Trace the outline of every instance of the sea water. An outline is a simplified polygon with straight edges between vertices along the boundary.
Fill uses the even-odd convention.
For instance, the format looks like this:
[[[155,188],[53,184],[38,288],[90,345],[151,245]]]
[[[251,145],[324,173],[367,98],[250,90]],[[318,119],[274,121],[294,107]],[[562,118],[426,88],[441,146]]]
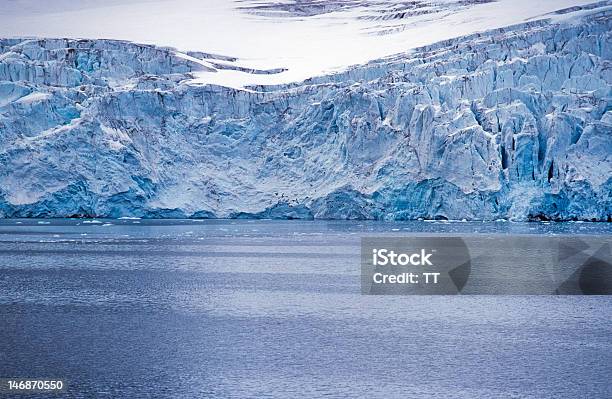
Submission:
[[[612,236],[612,223],[584,223],[364,222],[232,220],[55,220],[0,220],[0,378],[63,379],[68,397],[200,397],[243,398],[254,397],[507,398],[612,397],[612,296],[370,296],[360,294],[360,237],[382,234],[487,235],[501,240],[515,234]],[[499,263],[500,270],[512,266]]]

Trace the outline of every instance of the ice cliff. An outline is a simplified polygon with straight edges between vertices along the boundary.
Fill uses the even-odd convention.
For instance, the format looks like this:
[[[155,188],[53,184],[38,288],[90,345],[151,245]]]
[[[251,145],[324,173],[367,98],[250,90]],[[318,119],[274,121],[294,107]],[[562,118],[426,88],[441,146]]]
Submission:
[[[251,87],[244,90],[194,83],[192,74],[208,66],[172,49],[112,40],[28,39],[0,39],[0,217],[134,216],[147,217],[221,217],[372,219],[400,220],[421,218],[490,220],[495,219],[612,220],[612,82],[611,11],[604,6],[585,17],[564,22],[537,21],[442,42],[326,76],[316,77],[298,84]]]

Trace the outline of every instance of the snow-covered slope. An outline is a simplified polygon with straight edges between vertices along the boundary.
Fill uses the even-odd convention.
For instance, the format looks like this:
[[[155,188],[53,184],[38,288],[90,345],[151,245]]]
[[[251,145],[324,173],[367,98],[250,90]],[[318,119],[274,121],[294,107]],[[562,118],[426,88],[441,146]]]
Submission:
[[[587,10],[570,10],[557,22],[537,21],[446,41],[296,84],[239,89],[194,83],[194,77],[232,59],[113,40],[7,39],[0,42],[0,216],[69,216],[74,215],[172,217],[370,218],[389,219],[439,218],[462,219],[532,218],[610,220],[612,212],[611,12],[606,2]]]
[[[60,37],[98,39],[116,39],[177,48],[182,51],[194,51],[232,56],[219,64],[231,65],[231,69],[218,68],[195,75],[199,82],[238,87],[253,84],[278,84],[294,82],[340,70],[431,43],[473,33],[520,23],[534,19],[551,17],[551,13],[558,9],[589,4],[595,0],[317,0],[81,0],[9,0],[0,5],[0,37]],[[279,73],[258,74],[248,73],[249,69],[275,71]]]

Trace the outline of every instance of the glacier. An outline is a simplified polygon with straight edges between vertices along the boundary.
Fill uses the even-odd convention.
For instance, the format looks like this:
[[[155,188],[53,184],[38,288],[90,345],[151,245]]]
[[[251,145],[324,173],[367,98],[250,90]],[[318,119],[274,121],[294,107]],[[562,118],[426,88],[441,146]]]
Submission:
[[[36,38],[0,39],[0,217],[84,217],[362,219],[575,220],[612,221],[612,62],[610,6],[602,1],[576,17],[563,20],[538,20],[439,42],[298,83],[248,86],[242,89],[208,84],[197,79],[200,72],[221,73],[225,67],[221,56],[218,62],[203,62],[197,53],[182,53],[174,49],[119,40]]]
[[[3,1],[0,10],[0,37],[57,37],[61,38],[118,39],[147,44],[170,46],[192,55],[213,67],[222,61],[238,68],[196,72],[201,82],[239,88],[249,85],[292,83],[342,70],[353,65],[362,65],[377,59],[452,38],[543,18],[558,19],[588,10],[593,0],[288,0],[278,1],[256,0],[107,0],[102,2],[94,0],[54,0],[48,3],[37,0]],[[246,69],[279,71],[273,74],[243,73]],[[210,54],[224,55],[224,60],[209,58]],[[565,14],[554,13],[560,9],[573,11]]]

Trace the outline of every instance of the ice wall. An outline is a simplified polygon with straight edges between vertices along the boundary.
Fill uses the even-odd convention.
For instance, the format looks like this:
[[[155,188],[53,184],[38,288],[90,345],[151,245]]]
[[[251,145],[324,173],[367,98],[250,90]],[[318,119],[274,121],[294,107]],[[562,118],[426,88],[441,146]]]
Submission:
[[[491,220],[496,219],[610,220],[612,216],[612,111],[610,104],[612,78],[611,11],[597,10],[586,17],[561,23],[539,21],[447,41],[297,84],[239,89],[194,84],[192,73],[208,68],[169,49],[112,40],[0,39],[0,216],[227,217],[369,219],[397,220],[423,218]]]

